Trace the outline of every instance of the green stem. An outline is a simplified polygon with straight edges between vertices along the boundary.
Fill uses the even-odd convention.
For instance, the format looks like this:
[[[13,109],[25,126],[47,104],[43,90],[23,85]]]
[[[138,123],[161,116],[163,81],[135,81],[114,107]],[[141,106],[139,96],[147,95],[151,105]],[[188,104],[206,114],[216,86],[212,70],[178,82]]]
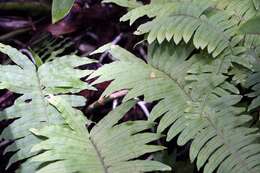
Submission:
[[[4,41],[8,39],[12,38],[16,36],[24,33],[31,30],[31,28],[24,28],[20,29],[13,31],[10,32],[1,36],[0,37],[0,41]]]

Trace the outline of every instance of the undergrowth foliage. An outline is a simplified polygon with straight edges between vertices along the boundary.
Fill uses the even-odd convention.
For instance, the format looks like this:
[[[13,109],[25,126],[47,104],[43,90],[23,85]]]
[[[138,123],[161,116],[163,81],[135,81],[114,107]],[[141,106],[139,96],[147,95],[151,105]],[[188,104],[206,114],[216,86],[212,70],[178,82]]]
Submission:
[[[10,160],[10,165],[18,161],[24,161],[19,171],[23,173],[45,173],[49,172],[72,173],[76,172],[85,173],[124,173],[160,171],[169,171],[170,167],[153,160],[142,160],[140,156],[165,149],[161,146],[150,143],[159,139],[165,134],[167,142],[177,138],[177,144],[181,146],[191,142],[189,154],[191,162],[196,162],[197,169],[207,173],[260,173],[260,135],[259,130],[252,122],[253,113],[259,111],[260,101],[260,63],[259,56],[260,36],[256,34],[246,34],[240,31],[240,27],[252,18],[259,15],[260,0],[152,0],[150,4],[142,5],[139,1],[131,0],[105,0],[104,3],[115,3],[129,9],[128,13],[122,17],[120,21],[130,21],[130,25],[144,16],[149,17],[149,21],[139,26],[135,34],[143,35],[148,44],[148,58],[146,62],[119,46],[111,44],[104,45],[92,54],[109,53],[117,60],[101,67],[97,71],[87,70],[81,70],[75,67],[96,62],[87,58],[83,58],[73,55],[56,58],[50,58],[48,62],[42,63],[36,58],[31,60],[12,47],[0,43],[0,51],[8,55],[16,65],[0,65],[0,89],[7,89],[23,95],[18,98],[13,106],[1,112],[0,119],[14,119],[13,123],[8,126],[0,136],[6,139],[16,140],[5,151],[17,151]],[[105,97],[117,91],[128,90],[128,94],[124,97],[122,105],[112,111],[92,128],[88,126],[91,121],[86,119],[81,112],[72,107],[84,106],[84,98],[72,94],[86,89],[95,90],[93,86],[108,81],[112,81],[100,97]],[[122,117],[135,105],[134,99],[141,97],[147,102],[158,102],[152,110],[147,120],[125,122],[121,122]],[[94,81],[89,85],[79,79],[86,76],[87,80]],[[156,132],[148,132],[152,127],[156,127]]]

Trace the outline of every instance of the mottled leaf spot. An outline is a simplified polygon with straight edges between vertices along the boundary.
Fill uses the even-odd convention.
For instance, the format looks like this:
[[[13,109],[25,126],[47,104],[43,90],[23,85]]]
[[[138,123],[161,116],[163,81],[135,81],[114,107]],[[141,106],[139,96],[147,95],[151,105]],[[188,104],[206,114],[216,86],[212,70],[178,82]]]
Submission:
[[[150,79],[152,79],[156,78],[156,74],[153,72],[151,72],[150,75]]]

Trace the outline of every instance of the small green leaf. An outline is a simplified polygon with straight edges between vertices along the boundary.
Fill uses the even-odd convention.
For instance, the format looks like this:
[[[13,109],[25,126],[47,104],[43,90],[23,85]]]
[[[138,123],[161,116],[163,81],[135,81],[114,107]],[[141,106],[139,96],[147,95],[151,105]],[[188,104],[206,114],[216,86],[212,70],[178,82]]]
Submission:
[[[71,9],[73,5],[75,0],[62,0],[64,1],[57,0],[53,0],[52,7],[52,22],[55,23],[60,20],[64,18],[69,12]]]
[[[38,67],[40,67],[43,63],[43,62],[37,53],[35,53],[31,48],[30,51],[32,53],[34,61],[35,61],[35,65]]]

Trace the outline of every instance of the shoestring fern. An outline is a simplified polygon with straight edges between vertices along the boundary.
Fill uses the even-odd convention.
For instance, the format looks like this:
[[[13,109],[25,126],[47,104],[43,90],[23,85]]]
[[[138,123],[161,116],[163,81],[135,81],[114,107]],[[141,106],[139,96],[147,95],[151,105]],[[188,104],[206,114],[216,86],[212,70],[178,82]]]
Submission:
[[[22,95],[15,101],[14,105],[0,112],[0,120],[9,119],[15,120],[1,133],[1,138],[12,140],[15,142],[6,148],[5,153],[10,152],[15,152],[9,162],[9,166],[18,161],[23,161],[38,153],[31,153],[30,151],[33,145],[34,145],[40,141],[28,130],[32,128],[38,128],[54,124],[58,124],[62,123],[58,110],[56,110],[47,102],[46,97],[51,94],[58,95],[75,107],[84,106],[85,102],[85,98],[73,94],[85,89],[94,90],[95,88],[84,82],[80,79],[90,74],[93,70],[82,70],[75,68],[83,65],[93,63],[94,61],[86,58],[82,58],[75,55],[56,58],[52,61],[37,66],[27,57],[16,49],[4,44],[0,44],[0,52],[8,55],[15,64],[13,65],[0,65],[0,89],[7,89],[11,91]],[[21,166],[19,171],[29,173],[35,172],[35,170],[38,165],[29,163],[27,160]],[[69,96],[65,94],[69,92]]]
[[[32,129],[33,133],[38,136],[44,137],[47,139],[34,146],[32,150],[35,151],[44,151],[31,160],[49,163],[41,168],[35,173],[70,173],[74,172],[83,173],[135,173],[157,171],[166,171],[170,170],[170,167],[156,161],[135,159],[145,154],[157,151],[163,150],[165,147],[150,144],[149,143],[160,138],[160,134],[148,132],[142,132],[154,126],[154,123],[142,120],[138,121],[118,123],[129,110],[136,102],[132,100],[121,105],[112,111],[93,127],[89,132],[85,127],[85,122],[81,120],[83,117],[82,113],[76,111],[58,97],[50,97],[49,102],[55,106],[66,123],[62,125],[47,126],[42,129]]]

